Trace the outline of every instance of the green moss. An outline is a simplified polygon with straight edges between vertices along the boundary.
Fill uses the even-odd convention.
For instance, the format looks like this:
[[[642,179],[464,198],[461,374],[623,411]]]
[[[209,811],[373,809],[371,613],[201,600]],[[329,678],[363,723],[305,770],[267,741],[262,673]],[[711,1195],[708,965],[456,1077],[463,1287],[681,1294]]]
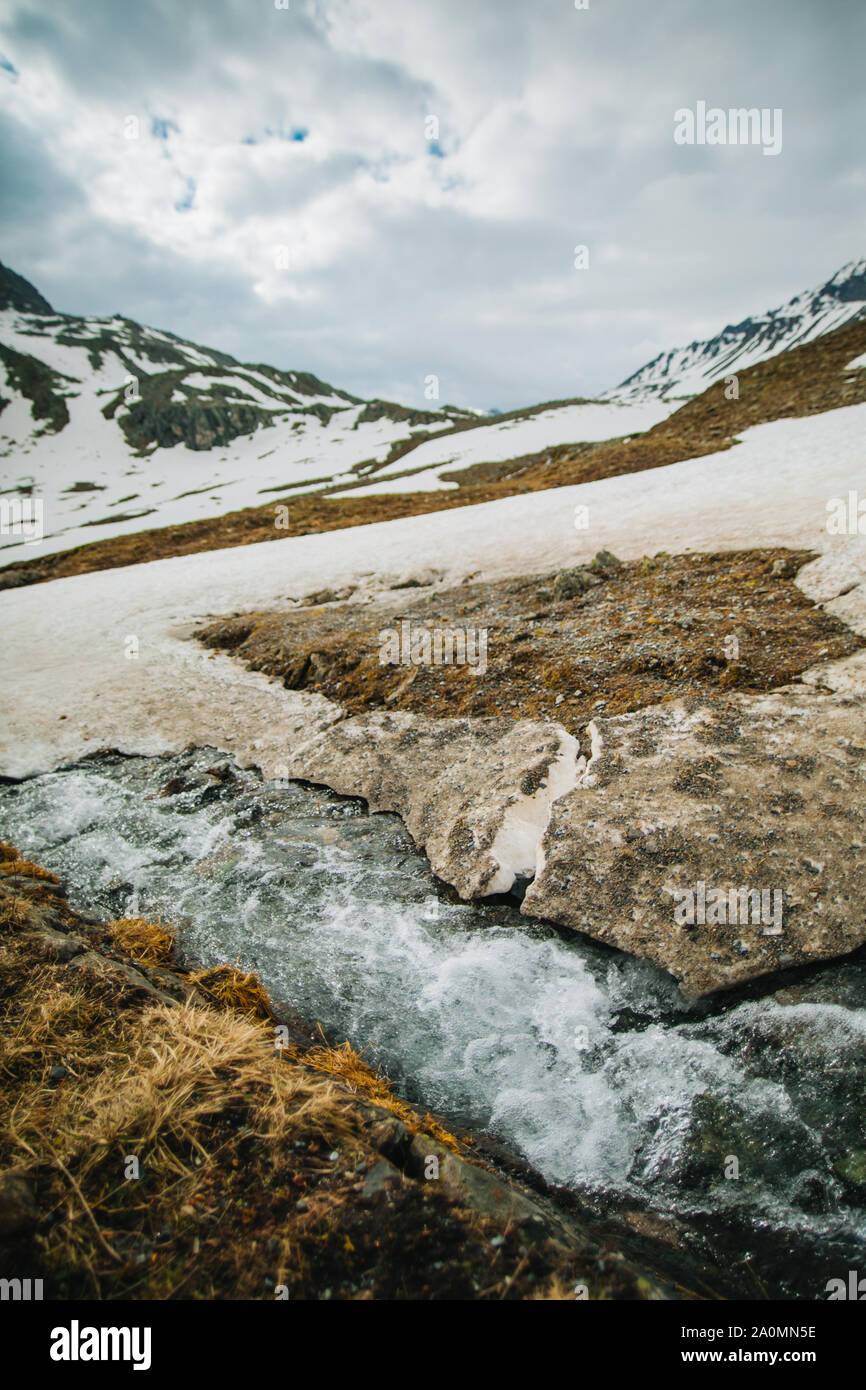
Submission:
[[[837,1173],[847,1183],[866,1186],[866,1149],[853,1150],[834,1165]]]

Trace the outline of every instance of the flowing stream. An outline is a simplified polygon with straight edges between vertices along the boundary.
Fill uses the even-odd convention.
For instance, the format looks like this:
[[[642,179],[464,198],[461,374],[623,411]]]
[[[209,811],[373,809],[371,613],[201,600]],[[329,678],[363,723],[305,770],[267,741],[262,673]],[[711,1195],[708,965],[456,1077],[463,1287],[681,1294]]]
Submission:
[[[74,907],[107,916],[158,915],[179,925],[181,946],[207,965],[236,960],[256,970],[273,997],[322,1027],[332,1043],[346,1038],[389,1073],[407,1100],[499,1137],[552,1183],[573,1189],[602,1207],[639,1209],[681,1221],[684,1242],[735,1272],[746,1296],[825,1297],[826,1280],[866,1269],[866,961],[841,961],[752,996],[688,1006],[669,977],[651,966],[523,917],[512,902],[463,904],[437,881],[396,816],[368,814],[364,803],[299,783],[266,783],[210,748],[162,758],[103,756],[22,782],[0,785],[0,835],[64,878]]]

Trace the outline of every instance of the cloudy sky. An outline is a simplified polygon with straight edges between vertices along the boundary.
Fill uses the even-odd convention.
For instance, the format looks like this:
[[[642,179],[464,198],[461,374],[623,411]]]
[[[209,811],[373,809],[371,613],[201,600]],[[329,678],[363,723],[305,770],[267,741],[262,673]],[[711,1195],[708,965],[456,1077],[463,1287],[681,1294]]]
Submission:
[[[425,377],[438,374],[443,402],[498,409],[604,390],[661,350],[705,335],[823,281],[844,262],[866,254],[865,86],[866,6],[854,0],[592,0],[581,10],[570,0],[287,0],[161,0],[0,0],[0,259],[33,280],[58,309],[76,313],[125,315],[254,361],[311,371],[358,394],[423,404]],[[713,106],[782,108],[783,148],[776,158],[756,146],[681,146],[673,140],[674,112],[702,100]],[[589,247],[589,268],[574,269],[576,245]]]

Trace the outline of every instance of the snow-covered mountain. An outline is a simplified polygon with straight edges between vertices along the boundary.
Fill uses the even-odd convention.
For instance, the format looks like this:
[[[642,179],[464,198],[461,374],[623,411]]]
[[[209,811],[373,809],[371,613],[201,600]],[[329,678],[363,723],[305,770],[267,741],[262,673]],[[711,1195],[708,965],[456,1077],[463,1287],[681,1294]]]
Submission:
[[[123,317],[80,317],[58,313],[28,281],[0,264],[0,563],[43,555],[91,541],[207,518],[324,488],[355,495],[456,488],[458,472],[476,464],[502,463],[566,444],[597,442],[646,431],[718,379],[866,315],[866,263],[865,259],[847,265],[819,289],[799,295],[780,308],[728,327],[711,340],[663,354],[597,401],[560,401],[488,417],[453,407],[422,411],[380,400],[364,401],[307,373],[250,364]],[[42,499],[45,537],[37,544],[6,524],[11,509],[29,497]]]
[[[866,257],[846,264],[828,281],[815,289],[801,293],[782,306],[726,327],[713,338],[660,354],[605,395],[607,399],[630,403],[665,400],[675,404],[700,393],[724,376],[741,371],[757,362],[809,341],[855,319],[866,317]]]
[[[126,319],[78,317],[56,312],[32,284],[0,264],[0,503],[39,497],[43,502],[45,535],[38,545],[5,527],[0,537],[0,563],[65,549],[84,543],[221,514],[329,485],[361,492],[428,490],[458,485],[440,476],[442,468],[507,459],[564,442],[601,439],[646,429],[670,408],[567,402],[490,417],[448,406],[422,411],[380,400],[364,401],[307,373],[240,363],[230,356]]]
[[[240,364],[232,357],[123,318],[85,318],[57,313],[28,281],[0,265],[0,493],[7,498],[37,495],[44,500],[48,536],[41,551],[266,502],[268,495],[332,480],[354,481],[390,457],[392,446],[417,434],[423,437],[478,417],[453,407],[421,412],[383,401],[364,401],[303,372],[284,372],[265,365]],[[0,536],[1,548],[21,544],[14,536]]]

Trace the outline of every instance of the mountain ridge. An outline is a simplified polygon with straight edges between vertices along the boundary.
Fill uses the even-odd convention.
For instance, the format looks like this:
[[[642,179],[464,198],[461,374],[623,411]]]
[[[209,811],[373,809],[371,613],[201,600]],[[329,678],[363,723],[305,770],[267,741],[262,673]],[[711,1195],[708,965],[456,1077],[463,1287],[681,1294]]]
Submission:
[[[42,497],[47,524],[40,553],[88,544],[96,535],[108,542],[151,528],[179,528],[271,506],[265,499],[339,496],[376,503],[387,494],[427,495],[432,505],[447,506],[446,493],[539,474],[533,486],[557,486],[596,472],[641,470],[689,450],[701,454],[717,434],[708,424],[688,425],[681,440],[660,426],[686,403],[703,395],[726,372],[740,372],[824,340],[866,319],[866,258],[849,263],[817,290],[796,296],[788,305],[727,327],[713,339],[657,357],[606,397],[553,401],[488,417],[447,405],[428,411],[374,398],[367,401],[307,373],[248,363],[120,315],[104,318],[59,314],[24,277],[0,264],[0,397],[0,460],[15,460],[0,482],[4,513],[25,497]],[[810,410],[846,403],[835,347],[812,364],[833,378]],[[773,385],[770,418],[791,413]],[[0,551],[21,550],[21,537],[2,538]],[[348,519],[364,512],[353,504],[342,509]]]
[[[781,306],[727,325],[711,338],[660,353],[602,397],[625,402],[644,402],[651,399],[676,401],[693,397],[727,374],[732,374],[804,343],[866,315],[866,256],[846,263],[830,279],[814,289],[800,293]]]

